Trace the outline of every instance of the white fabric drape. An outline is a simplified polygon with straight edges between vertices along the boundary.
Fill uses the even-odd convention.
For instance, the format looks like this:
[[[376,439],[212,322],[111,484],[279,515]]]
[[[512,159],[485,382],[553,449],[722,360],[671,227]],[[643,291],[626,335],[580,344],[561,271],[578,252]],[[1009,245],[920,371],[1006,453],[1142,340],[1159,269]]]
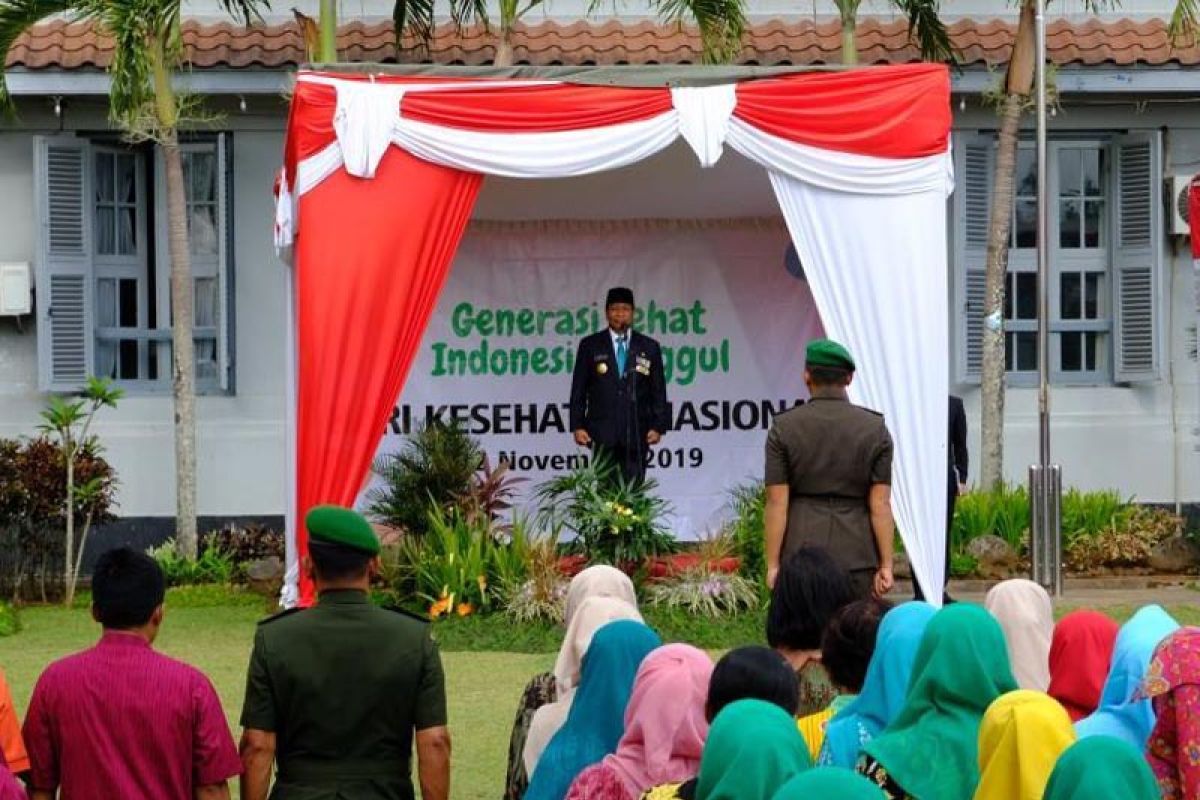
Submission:
[[[889,197],[838,192],[771,171],[770,180],[802,263],[828,336],[847,345],[859,365],[850,392],[855,402],[883,413],[895,445],[892,505],[910,560],[928,601],[940,605],[945,577],[943,562],[947,479],[948,399],[948,320],[945,190],[940,188]]]
[[[877,157],[819,148],[783,139],[757,129],[741,120],[734,118],[730,121],[727,142],[731,148],[771,170],[810,184],[838,191],[872,195],[893,195],[934,190],[949,192],[952,184],[952,160],[949,152],[921,158],[901,159]]]

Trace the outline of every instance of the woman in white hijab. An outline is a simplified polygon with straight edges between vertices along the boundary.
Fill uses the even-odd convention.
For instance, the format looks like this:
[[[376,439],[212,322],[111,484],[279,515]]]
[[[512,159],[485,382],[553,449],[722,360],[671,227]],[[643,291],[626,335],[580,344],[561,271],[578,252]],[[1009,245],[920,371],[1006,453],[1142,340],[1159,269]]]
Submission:
[[[1011,579],[997,584],[986,594],[985,607],[999,622],[1004,633],[1013,673],[1020,688],[1044,692],[1050,684],[1049,655],[1054,628],[1053,607],[1051,599],[1046,590],[1036,583],[1025,579]]]
[[[565,598],[564,619],[567,630],[552,673],[544,673],[531,679],[522,696],[511,736],[504,800],[521,800],[541,752],[566,718],[580,675],[582,659],[596,630],[611,621],[619,619],[642,620],[637,608],[637,600],[633,583],[626,574],[611,566],[597,565],[583,570],[572,579]]]

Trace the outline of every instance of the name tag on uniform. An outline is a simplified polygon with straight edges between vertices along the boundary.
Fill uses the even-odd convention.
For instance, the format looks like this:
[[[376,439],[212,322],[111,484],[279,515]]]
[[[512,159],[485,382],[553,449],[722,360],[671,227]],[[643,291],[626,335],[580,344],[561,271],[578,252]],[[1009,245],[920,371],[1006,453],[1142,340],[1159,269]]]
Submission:
[[[648,357],[639,354],[636,359],[636,364],[635,368],[637,372],[643,375],[649,375],[650,373],[651,363]]]

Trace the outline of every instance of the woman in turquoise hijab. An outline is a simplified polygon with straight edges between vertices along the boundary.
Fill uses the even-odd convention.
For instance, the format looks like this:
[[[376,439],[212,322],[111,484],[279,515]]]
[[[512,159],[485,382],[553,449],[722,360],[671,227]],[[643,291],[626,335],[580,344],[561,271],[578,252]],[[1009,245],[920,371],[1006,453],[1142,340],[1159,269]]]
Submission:
[[[768,800],[783,783],[812,766],[806,746],[793,717],[775,704],[756,699],[746,699],[734,702],[718,713],[712,724],[703,752],[695,794],[696,800]]]
[[[787,783],[773,796],[772,800],[887,800],[881,789],[858,774],[840,768],[820,767],[801,774]]]
[[[1160,800],[1159,788],[1151,769],[1140,752],[1124,742],[1108,736],[1099,735],[1078,741],[1061,755],[1048,781],[1043,800],[1095,800],[1099,798],[1118,798],[1122,800]]]
[[[1160,605],[1150,605],[1142,608],[1121,628],[1115,643],[1110,670],[1103,687],[1098,708],[1094,713],[1075,724],[1079,738],[1101,735],[1111,736],[1127,743],[1139,751],[1144,750],[1155,722],[1152,701],[1148,698],[1134,699],[1157,645],[1180,626]]]
[[[878,630],[875,649],[870,661],[861,693],[828,723],[824,745],[818,760],[821,765],[853,769],[863,746],[878,736],[898,715],[904,704],[915,657],[927,625],[937,610],[926,602],[907,602],[892,609],[884,617]]]
[[[662,644],[658,635],[644,624],[630,620],[618,620],[603,626],[595,634],[583,658],[578,688],[566,721],[550,741],[538,762],[524,800],[563,800],[576,775],[615,751],[624,729],[624,714],[639,667],[646,656]]]

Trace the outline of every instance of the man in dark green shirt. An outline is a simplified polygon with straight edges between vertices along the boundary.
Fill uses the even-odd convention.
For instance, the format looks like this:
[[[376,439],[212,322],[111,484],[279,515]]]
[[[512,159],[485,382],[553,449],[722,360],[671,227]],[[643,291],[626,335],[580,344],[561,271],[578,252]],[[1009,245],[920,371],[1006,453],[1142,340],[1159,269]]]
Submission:
[[[303,561],[317,588],[318,602],[309,609],[287,611],[263,621],[258,628],[250,661],[243,712],[241,800],[267,800],[273,763],[278,769],[270,800],[415,800],[409,766],[415,736],[422,800],[448,800],[450,752],[443,671],[427,622],[407,614],[374,607],[368,597],[371,574],[378,568],[379,542],[367,521],[349,509],[325,506],[313,509],[304,521],[309,534],[309,556]]]

